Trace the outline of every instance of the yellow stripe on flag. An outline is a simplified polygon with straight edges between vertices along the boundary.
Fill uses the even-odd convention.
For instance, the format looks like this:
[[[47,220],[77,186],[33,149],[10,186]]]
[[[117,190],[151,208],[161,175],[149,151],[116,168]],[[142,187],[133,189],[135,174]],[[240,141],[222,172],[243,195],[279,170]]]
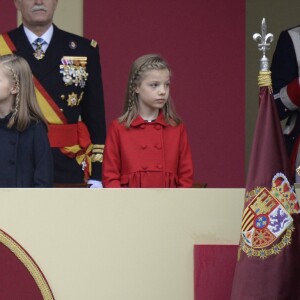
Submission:
[[[242,230],[245,231],[249,230],[253,225],[254,216],[253,215],[251,211],[247,208],[246,208],[243,215],[242,226]]]

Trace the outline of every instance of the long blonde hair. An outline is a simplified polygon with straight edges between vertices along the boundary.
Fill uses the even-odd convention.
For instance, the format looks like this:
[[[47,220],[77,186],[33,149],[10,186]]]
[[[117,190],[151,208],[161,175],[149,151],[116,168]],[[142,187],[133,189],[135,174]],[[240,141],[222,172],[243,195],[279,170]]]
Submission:
[[[41,121],[47,124],[45,119],[38,105],[34,88],[33,77],[31,70],[27,61],[23,58],[13,54],[6,55],[0,56],[0,67],[3,71],[9,78],[16,90],[15,99],[13,107],[13,112],[7,126],[9,128],[15,127],[19,131],[24,131],[29,125],[31,121]]]
[[[155,54],[149,54],[142,56],[135,60],[131,68],[128,81],[123,113],[118,120],[120,123],[124,123],[126,127],[130,127],[130,125],[134,119],[138,116],[138,97],[136,91],[136,87],[140,84],[144,77],[147,71],[156,70],[167,70],[171,73],[170,68],[166,61],[162,59],[159,55]],[[175,111],[170,95],[169,96],[162,110],[164,117],[166,122],[174,126],[180,123],[181,121],[179,117]]]

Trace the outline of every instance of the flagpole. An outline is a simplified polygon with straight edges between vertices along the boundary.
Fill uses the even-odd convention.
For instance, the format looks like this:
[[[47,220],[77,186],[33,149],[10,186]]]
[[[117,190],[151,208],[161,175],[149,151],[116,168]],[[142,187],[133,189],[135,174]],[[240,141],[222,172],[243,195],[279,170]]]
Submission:
[[[269,61],[266,55],[273,40],[273,34],[267,32],[266,19],[262,19],[261,34],[255,33],[252,38],[258,42],[258,48],[262,53],[258,78],[259,90],[259,107],[252,144],[245,190],[244,206],[238,254],[231,294],[231,300],[252,299],[299,299],[300,291],[300,262],[299,258],[300,248],[300,221],[299,206],[293,186],[291,167],[286,148],[276,104],[273,97],[271,75]]]

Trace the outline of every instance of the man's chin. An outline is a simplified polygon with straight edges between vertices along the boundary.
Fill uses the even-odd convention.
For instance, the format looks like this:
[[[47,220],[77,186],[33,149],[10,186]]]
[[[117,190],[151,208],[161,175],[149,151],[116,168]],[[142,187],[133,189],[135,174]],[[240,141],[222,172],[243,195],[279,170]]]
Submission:
[[[52,22],[53,21],[49,21],[48,17],[47,19],[40,17],[36,17],[31,20],[30,25],[32,27],[43,27],[51,24]]]

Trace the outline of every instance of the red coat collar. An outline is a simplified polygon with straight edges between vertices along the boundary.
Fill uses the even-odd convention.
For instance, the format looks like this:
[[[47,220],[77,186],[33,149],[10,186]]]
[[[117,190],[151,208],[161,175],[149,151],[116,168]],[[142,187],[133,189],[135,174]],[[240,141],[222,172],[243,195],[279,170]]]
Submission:
[[[151,124],[159,124],[163,126],[168,126],[169,124],[165,121],[164,116],[161,110],[157,118],[154,122],[151,122]],[[135,127],[136,126],[140,126],[142,124],[148,123],[138,115],[136,119],[132,121],[131,126]]]

